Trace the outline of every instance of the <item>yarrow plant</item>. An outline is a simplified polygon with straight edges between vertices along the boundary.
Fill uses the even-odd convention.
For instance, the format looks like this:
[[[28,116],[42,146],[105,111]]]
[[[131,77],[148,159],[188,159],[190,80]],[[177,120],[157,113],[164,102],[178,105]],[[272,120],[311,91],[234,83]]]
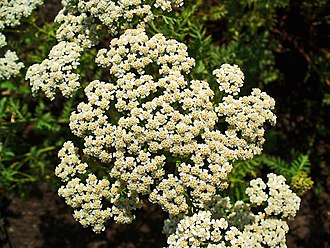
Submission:
[[[17,0],[13,1],[9,0],[2,0],[0,4],[0,49],[7,45],[6,36],[1,32],[7,27],[14,27],[20,24],[20,19],[23,17],[28,17],[35,8],[39,5],[43,4],[43,0]],[[6,50],[4,57],[0,58],[0,80],[8,79],[12,76],[16,76],[25,65],[21,62],[17,62],[19,59],[15,51]]]
[[[74,218],[85,227],[90,226],[97,233],[103,231],[108,220],[112,218],[119,223],[131,223],[135,217],[134,212],[143,206],[145,200],[157,204],[170,215],[165,221],[164,229],[169,247],[285,247],[285,235],[288,230],[286,220],[294,217],[301,200],[290,190],[282,176],[269,174],[267,184],[261,178],[252,180],[246,192],[250,202],[237,201],[233,203],[223,193],[228,187],[228,176],[232,170],[234,161],[251,159],[261,153],[264,142],[265,122],[275,125],[276,117],[273,112],[275,104],[273,99],[259,89],[253,89],[249,96],[238,96],[244,81],[244,74],[237,65],[223,64],[212,72],[219,87],[214,91],[206,80],[189,78],[189,74],[195,65],[195,60],[189,56],[186,44],[167,38],[162,34],[148,35],[148,22],[154,18],[155,11],[170,11],[183,5],[183,1],[157,1],[152,5],[147,1],[62,1],[64,7],[55,19],[61,24],[57,33],[58,44],[54,46],[46,60],[29,68],[26,77],[30,81],[33,93],[43,91],[48,98],[55,99],[57,90],[68,98],[80,87],[79,76],[75,71],[79,67],[81,52],[94,46],[100,42],[99,30],[106,29],[113,36],[108,47],[99,49],[94,61],[109,74],[105,79],[94,79],[84,89],[85,98],[71,114],[69,126],[73,134],[82,140],[82,148],[70,140],[65,142],[59,153],[60,162],[55,172],[63,183],[58,192],[74,210]]]

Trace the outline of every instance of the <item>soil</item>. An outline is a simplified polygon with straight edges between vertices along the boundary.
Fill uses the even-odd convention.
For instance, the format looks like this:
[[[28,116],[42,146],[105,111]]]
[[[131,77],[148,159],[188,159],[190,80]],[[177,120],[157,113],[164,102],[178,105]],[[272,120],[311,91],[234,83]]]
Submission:
[[[113,247],[124,248],[147,247],[160,247],[165,241],[165,237],[160,235],[163,223],[164,216],[163,212],[154,205],[145,206],[141,211],[137,213],[137,218],[131,225],[121,225],[114,222],[110,222],[105,232],[97,235],[89,228],[84,229],[80,224],[73,219],[71,210],[57,194],[55,190],[48,189],[47,184],[40,184],[31,190],[29,197],[25,199],[11,195],[5,198],[7,205],[1,212],[6,218],[4,226],[0,227],[0,247],[7,248],[56,248],[60,247],[67,248],[90,248]]]

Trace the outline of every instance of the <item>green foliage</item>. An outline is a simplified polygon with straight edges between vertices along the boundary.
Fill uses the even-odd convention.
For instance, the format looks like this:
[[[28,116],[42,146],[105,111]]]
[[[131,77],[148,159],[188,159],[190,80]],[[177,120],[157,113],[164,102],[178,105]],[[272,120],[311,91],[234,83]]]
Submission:
[[[59,132],[61,128],[61,127],[57,122],[56,118],[50,112],[46,112],[45,114],[45,108],[44,103],[40,101],[40,104],[36,107],[35,112],[36,121],[34,127],[37,132]]]
[[[223,63],[234,63],[239,65],[246,73],[247,80],[255,85],[261,86],[265,83],[275,82],[280,76],[279,70],[275,68],[274,50],[279,46],[278,42],[270,37],[270,30],[276,23],[276,11],[281,8],[287,5],[287,1],[269,1],[266,3],[263,1],[209,1],[202,4],[199,9],[198,14],[200,18],[199,22],[203,24],[205,29],[212,35],[213,45],[206,50],[208,56],[205,60],[209,68],[213,68]]]
[[[330,94],[325,94],[323,101],[324,104],[328,106],[330,106]]]
[[[287,178],[291,178],[296,175],[301,171],[308,172],[310,171],[311,164],[307,155],[299,154],[295,156],[295,158],[289,163],[288,163],[282,159],[276,156],[264,155],[263,163],[266,165],[275,172],[282,175]]]
[[[25,184],[39,180],[38,174],[35,175],[30,172],[35,171],[42,175],[44,174],[47,166],[45,162],[48,158],[47,157],[47,152],[55,150],[55,147],[49,147],[41,149],[36,146],[32,146],[30,151],[24,154],[19,154],[17,155],[7,148],[1,150],[0,173],[0,189],[12,190],[17,187],[19,188]],[[29,168],[27,172],[25,167]]]
[[[42,61],[48,54],[51,48],[56,41],[55,36],[56,25],[52,23],[47,23],[43,18],[41,8],[37,14],[23,20],[21,25],[14,29],[6,29],[2,31],[7,37],[7,46],[3,48],[16,51],[21,61],[25,63],[25,68],[14,78],[0,82],[0,192],[16,189],[20,194],[24,193],[24,185],[49,178],[50,172],[56,163],[56,155],[58,148],[62,143],[61,136],[67,129],[68,118],[64,119],[66,109],[65,107],[63,112],[58,103],[46,103],[40,98],[37,100],[32,97],[30,87],[24,78],[26,70],[30,65],[38,61]],[[58,117],[63,115],[63,119]]]
[[[23,101],[28,100],[12,94],[9,96],[2,97],[0,101],[0,161],[0,190],[5,188],[7,190],[13,189],[21,186],[27,183],[37,181],[39,176],[45,175],[46,168],[53,159],[57,148],[51,139],[51,134],[58,134],[61,128],[52,114],[48,112],[41,102],[33,109],[29,108],[28,103]],[[47,141],[41,142],[42,138],[41,134],[47,135]]]

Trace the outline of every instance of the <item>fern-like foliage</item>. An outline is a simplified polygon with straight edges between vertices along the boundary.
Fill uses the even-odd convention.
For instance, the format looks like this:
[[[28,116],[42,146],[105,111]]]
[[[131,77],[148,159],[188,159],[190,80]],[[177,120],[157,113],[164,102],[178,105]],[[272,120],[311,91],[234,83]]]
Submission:
[[[72,99],[68,99],[68,100],[64,102],[62,112],[60,116],[59,117],[59,122],[62,123],[68,124],[69,122],[70,116],[71,114],[75,109],[74,101]]]
[[[42,133],[51,131],[52,132],[57,132],[60,130],[60,126],[58,125],[56,120],[54,116],[49,112],[46,112],[44,111],[45,107],[43,103],[40,104],[40,105],[36,107],[35,113],[36,117],[35,126],[35,130]]]
[[[281,174],[289,180],[300,172],[302,171],[307,173],[311,172],[310,171],[311,164],[308,155],[299,154],[289,163],[277,156],[263,155],[263,163],[277,174]]]
[[[267,155],[263,155],[263,163],[269,168],[276,173],[282,175],[286,178],[290,185],[293,190],[299,195],[303,195],[307,190],[311,189],[314,183],[309,176],[311,168],[311,163],[308,156],[300,153],[299,153],[295,155],[294,154],[294,158],[291,162],[287,162],[279,157]]]

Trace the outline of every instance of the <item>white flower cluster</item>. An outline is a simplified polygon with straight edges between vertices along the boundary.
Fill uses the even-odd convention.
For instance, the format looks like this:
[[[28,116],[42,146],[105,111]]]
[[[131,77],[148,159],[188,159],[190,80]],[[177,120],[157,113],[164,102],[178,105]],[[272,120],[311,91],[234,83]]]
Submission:
[[[44,0],[14,0],[16,1],[8,0],[1,0],[0,7],[0,48],[1,48],[7,45],[6,38],[1,32],[7,27],[13,27],[19,25],[22,17],[26,17],[30,15],[33,9],[42,4]],[[17,62],[18,58],[17,54],[13,51],[7,50],[3,58],[0,58],[0,80],[8,79],[12,76],[16,76],[25,65],[21,62]]]
[[[61,187],[58,192],[60,196],[64,197],[67,204],[77,209],[74,213],[74,218],[84,226],[92,225],[95,232],[100,232],[104,227],[104,223],[109,220],[112,214],[109,208],[103,209],[102,198],[108,198],[110,194],[109,189],[109,181],[105,179],[98,180],[94,174],[89,173],[87,178],[85,184],[77,177],[75,177],[76,173],[82,174],[86,173],[87,163],[83,163],[79,158],[78,151],[70,141],[69,141],[64,144],[62,149],[59,152],[59,156],[62,162],[56,167],[55,174],[67,183],[66,187]]]
[[[158,203],[160,205],[168,212],[172,215],[177,215],[180,213],[188,213],[188,205],[185,198],[184,193],[186,192],[186,188],[182,182],[178,178],[171,174],[169,174],[167,179],[163,179],[156,188],[157,189],[150,193],[149,200],[154,203]]]
[[[178,7],[183,5],[183,0],[156,0],[156,3],[155,1],[154,5],[156,8],[160,8],[164,11],[172,11],[172,6]]]
[[[211,212],[207,211],[200,211],[192,216],[184,218],[178,223],[176,231],[167,238],[168,248],[187,248],[191,247],[224,248],[233,248],[270,247],[274,248],[281,247],[286,247],[286,240],[285,236],[288,231],[288,226],[285,221],[272,218],[265,218],[265,214],[259,214],[255,216],[255,220],[250,224],[245,226],[243,230],[241,230],[234,226],[230,226],[228,222],[224,218],[218,219],[212,218]]]
[[[80,13],[84,13],[98,20],[105,25],[111,34],[115,34],[121,30],[136,27],[144,28],[145,24],[154,18],[152,7],[150,4],[155,1],[141,0],[91,0],[77,1],[67,0],[61,2],[67,11],[73,14],[78,12]],[[179,7],[183,5],[183,0],[157,0],[154,4],[154,8],[160,8],[164,11],[172,11],[172,7]]]
[[[28,17],[35,8],[39,5],[43,4],[43,0],[14,0],[16,1],[8,0],[2,0],[0,6],[1,9],[0,14],[0,30],[2,30],[7,26],[13,27],[19,25],[22,17]]]
[[[244,74],[237,65],[222,64],[220,68],[213,71],[213,75],[216,75],[216,80],[219,84],[219,87],[220,91],[223,91],[228,94],[236,95],[240,92],[240,88],[243,86],[244,80]]]
[[[246,189],[246,194],[250,197],[250,201],[258,205],[262,205],[263,203],[267,203],[267,207],[265,209],[265,213],[268,215],[272,215],[280,216],[283,218],[287,218],[292,219],[296,213],[299,209],[301,199],[289,188],[289,186],[285,183],[285,179],[282,175],[278,176],[272,173],[268,175],[268,181],[266,185],[260,178],[251,181],[250,184],[252,186]]]
[[[212,217],[216,219],[225,218],[230,226],[241,227],[251,223],[254,219],[254,215],[251,211],[250,205],[243,202],[243,201],[239,200],[232,204],[229,197],[222,197],[219,195],[214,195],[211,202],[206,206],[205,205],[204,209],[212,212]]]
[[[21,62],[17,62],[19,63],[15,62],[20,59],[18,57],[16,53],[16,52],[11,51],[7,50],[3,58],[0,58],[0,81],[5,79],[9,79],[11,76],[16,75],[19,73],[20,69],[24,67],[24,64]]]
[[[84,48],[90,48],[98,43],[99,38],[97,33],[98,29],[98,25],[96,24],[94,19],[90,17],[85,13],[81,13],[80,15],[73,15],[69,13],[66,13],[65,9],[60,10],[55,19],[55,21],[61,24],[59,28],[56,33],[56,37],[58,41],[64,41],[75,42]]]
[[[228,197],[224,198],[217,196],[215,198],[215,203],[210,209],[201,210],[195,213],[191,216],[181,217],[181,219],[176,219],[171,216],[165,223],[164,230],[168,237],[167,242],[169,248],[180,247],[205,247],[212,248],[219,247],[228,248],[239,247],[243,248],[256,247],[286,247],[286,238],[285,236],[289,229],[285,219],[288,217],[294,217],[299,206],[300,199],[288,189],[289,186],[284,183],[282,176],[278,176],[274,174],[268,174],[270,188],[275,186],[275,181],[279,183],[274,194],[279,198],[279,195],[288,197],[287,201],[282,200],[272,201],[272,207],[281,208],[285,207],[280,217],[278,212],[269,210],[269,206],[264,209],[264,211],[253,215],[249,205],[238,200],[233,207]],[[255,196],[260,191],[260,187],[264,189],[263,181],[259,178],[251,181],[252,188],[248,188],[251,203],[255,203]]]
[[[74,63],[79,62],[76,53],[80,53],[85,49],[95,46],[99,41],[99,34],[104,31],[110,35],[114,35],[127,29],[138,27],[143,28],[147,22],[154,18],[153,11],[153,7],[168,11],[172,11],[172,7],[179,7],[183,5],[183,0],[157,0],[152,7],[151,4],[155,1],[141,0],[62,0],[63,9],[56,16],[55,21],[61,24],[56,34],[57,40],[61,42],[52,49],[58,50],[62,41],[67,43],[68,48],[64,54],[49,59],[44,61],[39,65],[34,65],[29,68],[27,79],[29,79],[34,93],[40,90],[43,91],[48,98],[54,99],[55,93],[55,89],[58,88],[64,96],[69,97],[79,87],[78,78],[76,74],[72,72],[76,67],[74,64],[70,69],[66,64],[62,66],[64,61],[70,63],[70,58],[75,57]],[[55,73],[59,76],[54,80],[47,78],[45,79],[39,76],[46,72],[47,76],[50,73]],[[62,79],[60,75],[70,75],[70,79],[63,77]],[[54,64],[59,65],[54,68]],[[73,54],[70,54],[70,48]],[[78,50],[77,46],[81,47]],[[67,85],[68,89],[64,86]],[[63,56],[65,57],[63,62]]]
[[[229,226],[241,227],[250,224],[254,221],[255,217],[251,211],[250,206],[242,201],[238,201],[232,204],[229,197],[222,197],[217,194],[212,197],[212,201],[208,202],[207,206],[204,206],[202,210],[198,210],[197,215],[207,212],[208,217],[210,212],[212,216],[207,218],[210,219],[210,222],[214,222],[214,220],[220,220],[226,226],[225,229]],[[172,238],[170,239],[178,239],[178,226],[179,222],[183,222],[183,219],[188,219],[193,216],[184,215],[186,214],[172,215],[170,214],[168,219],[164,220],[163,233],[167,236]],[[189,239],[200,239],[189,234],[188,233]],[[213,240],[214,239],[209,238],[209,241]],[[215,238],[220,240],[221,237]],[[196,228],[192,226],[191,228]]]
[[[78,149],[74,147],[73,142],[69,141],[64,144],[62,148],[59,152],[58,155],[61,161],[61,162],[56,168],[55,172],[56,176],[60,177],[62,181],[68,181],[71,177],[75,177],[76,173],[82,174],[86,173],[86,168],[88,167],[87,163],[83,163],[80,159],[78,153]]]
[[[237,99],[230,95],[223,98],[223,102],[219,103],[215,110],[220,118],[224,116],[226,121],[229,125],[227,133],[229,140],[229,147],[236,147],[237,151],[235,155],[235,159],[251,159],[255,155],[260,154],[262,150],[262,146],[265,140],[264,137],[264,125],[265,121],[269,121],[273,126],[276,122],[276,117],[272,111],[274,109],[275,103],[274,99],[259,89],[253,89],[251,95],[249,96],[240,97]]]
[[[202,247],[202,244],[206,244],[206,243],[211,241],[215,243],[219,243],[222,238],[222,233],[228,226],[228,222],[224,218],[218,219],[213,219],[211,211],[199,211],[199,212],[190,217],[186,217],[179,222],[176,229],[176,232],[168,237],[167,242],[169,248],[186,247],[193,247],[195,248]]]
[[[26,79],[29,79],[31,83],[32,93],[35,95],[40,89],[44,92],[46,96],[52,100],[55,98],[56,89],[60,90],[64,96],[69,96],[80,86],[79,79],[79,75],[71,71],[78,67],[82,49],[77,43],[73,42],[68,42],[62,41],[52,48],[49,54],[49,59],[45,59],[41,64],[35,64],[30,66],[26,74]]]
[[[123,195],[123,190],[125,189],[125,185],[118,181],[111,185],[109,180],[104,178],[100,180],[92,173],[88,173],[87,178],[83,180],[76,176],[79,174],[86,174],[88,167],[87,163],[82,162],[78,154],[78,149],[74,147],[73,142],[69,141],[63,144],[63,148],[59,151],[59,155],[61,162],[57,167],[55,171],[56,175],[61,178],[63,182],[67,182],[65,186],[61,186],[58,192],[60,196],[65,198],[67,204],[75,208],[73,217],[85,227],[92,226],[94,232],[99,233],[105,229],[105,224],[112,216],[118,223],[130,223],[134,218],[131,211],[141,207],[141,202],[135,193]],[[106,207],[103,203],[103,199],[109,200]]]
[[[0,34],[0,48],[4,47],[7,43],[6,41],[6,37],[1,33]]]
[[[147,1],[139,0],[121,0],[117,1],[107,0],[86,0],[77,2],[75,11],[82,13],[86,13],[106,26],[110,34],[116,34],[120,31],[137,25],[143,27],[149,21],[153,19],[153,14],[150,6]]]
[[[174,92],[186,86],[186,83],[181,73],[187,74],[194,65],[194,59],[188,57],[187,49],[186,45],[177,41],[172,39],[168,40],[161,34],[157,34],[149,39],[144,29],[128,29],[118,38],[112,39],[110,43],[110,50],[103,49],[99,50],[96,61],[101,66],[110,68],[110,73],[118,78],[124,78],[127,74],[134,75],[128,72],[133,72],[137,75],[143,75],[147,73],[146,69],[150,64],[155,63],[159,66],[159,76],[167,76],[159,83],[161,83],[160,87],[164,87],[171,82],[170,90]],[[147,97],[150,93],[151,89],[155,89],[159,85],[150,86],[146,85],[141,82],[141,86],[146,89],[145,95],[138,95],[135,97]]]
[[[240,102],[231,106],[229,101],[214,108],[212,101],[214,94],[207,82],[199,80],[186,81],[185,76],[194,65],[194,60],[188,56],[187,47],[183,44],[159,34],[149,38],[144,29],[128,29],[119,37],[111,40],[109,50],[101,49],[97,55],[96,62],[109,70],[111,75],[115,78],[114,82],[93,81],[84,89],[88,102],[81,102],[70,116],[70,127],[73,133],[84,140],[83,154],[100,161],[109,172],[110,181],[115,185],[120,185],[127,195],[120,195],[130,199],[129,209],[135,209],[140,203],[143,195],[149,196],[149,201],[157,203],[166,211],[173,215],[187,214],[191,207],[203,208],[209,204],[216,193],[228,187],[227,175],[232,171],[232,160],[251,158],[256,154],[261,152],[260,132],[257,140],[253,135],[244,134],[240,139],[235,132],[235,126],[231,125],[224,133],[218,129],[220,116],[224,115],[228,118],[237,118],[236,114],[247,113],[246,121],[249,126],[255,125],[260,129],[266,120],[273,122],[274,115],[269,111],[274,106],[270,104],[271,98],[266,94],[256,90],[245,100],[232,100]],[[67,166],[59,165],[60,176],[64,182],[68,182],[62,176]],[[256,114],[265,116],[260,120],[255,120],[252,115]],[[112,194],[110,201],[118,196]],[[94,222],[88,224],[95,226]],[[235,109],[234,113],[229,109]]]

